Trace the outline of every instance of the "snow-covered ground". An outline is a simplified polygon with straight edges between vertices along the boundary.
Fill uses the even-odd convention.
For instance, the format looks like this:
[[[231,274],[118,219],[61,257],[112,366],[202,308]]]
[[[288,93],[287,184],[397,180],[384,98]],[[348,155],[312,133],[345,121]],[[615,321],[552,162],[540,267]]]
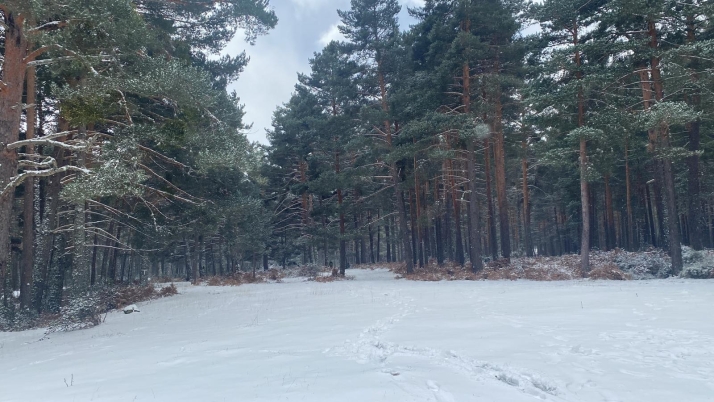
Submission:
[[[633,282],[448,282],[430,283],[395,280],[390,272],[379,271],[351,271],[357,280],[332,283],[291,281],[228,288],[180,286],[178,296],[139,305],[140,312],[132,314],[112,313],[100,327],[71,333],[56,333],[41,341],[44,332],[0,333],[0,401],[339,401],[343,402],[400,401],[611,401],[634,402],[714,401],[714,281],[668,280]]]

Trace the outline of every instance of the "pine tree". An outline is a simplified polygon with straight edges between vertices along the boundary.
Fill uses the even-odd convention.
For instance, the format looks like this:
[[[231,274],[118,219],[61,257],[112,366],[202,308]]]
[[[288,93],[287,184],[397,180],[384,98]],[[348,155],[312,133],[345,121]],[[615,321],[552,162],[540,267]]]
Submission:
[[[366,62],[364,67],[370,79],[369,88],[374,94],[382,113],[382,127],[377,134],[381,136],[388,153],[393,151],[395,146],[395,128],[390,118],[390,109],[388,101],[388,82],[390,70],[390,62],[389,55],[398,38],[399,31],[397,16],[401,8],[396,0],[352,0],[350,11],[337,11],[343,23],[339,28],[341,33],[345,35],[353,47],[355,53],[359,54]],[[410,257],[413,253],[409,233],[406,208],[402,189],[400,188],[401,180],[396,160],[388,161],[388,167],[394,189],[398,214],[397,218],[405,256],[408,274],[413,272],[413,261]]]

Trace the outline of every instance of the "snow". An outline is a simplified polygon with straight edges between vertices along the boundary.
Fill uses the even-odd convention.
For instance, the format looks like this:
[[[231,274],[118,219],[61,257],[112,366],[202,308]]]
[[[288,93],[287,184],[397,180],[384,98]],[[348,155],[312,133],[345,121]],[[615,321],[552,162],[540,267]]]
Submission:
[[[124,307],[123,312],[126,314],[130,314],[136,312],[140,312],[137,305],[135,304],[134,304]]]
[[[141,314],[109,313],[105,323],[92,329],[44,336],[43,330],[0,334],[0,401],[346,401],[564,401],[583,402],[596,401],[629,402],[714,401],[714,322],[711,318],[714,282],[678,279],[623,282],[591,281],[543,282],[413,282],[395,279],[386,270],[349,272],[356,280],[320,284],[293,278],[282,283],[219,287],[179,285],[180,295],[138,305]]]

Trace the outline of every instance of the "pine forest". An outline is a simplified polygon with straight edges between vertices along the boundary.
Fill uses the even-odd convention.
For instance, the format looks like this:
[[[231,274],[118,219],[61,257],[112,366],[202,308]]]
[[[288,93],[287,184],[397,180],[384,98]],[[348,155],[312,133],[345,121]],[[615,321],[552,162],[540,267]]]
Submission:
[[[703,0],[425,0],[421,5],[404,7],[396,0],[351,0],[351,6],[338,11],[341,41],[332,41],[309,58],[310,71],[298,74],[290,99],[275,109],[267,144],[250,141],[241,94],[229,89],[251,60],[245,53],[225,54],[226,45],[236,38],[256,47],[279,23],[269,0],[0,0],[0,329],[33,327],[41,318],[62,313],[74,322],[97,316],[96,298],[114,288],[164,278],[200,283],[250,272],[251,277],[298,267],[324,267],[337,278],[362,265],[391,267],[406,277],[455,270],[474,279],[487,270],[555,256],[571,263],[581,277],[589,278],[603,252],[660,256],[659,276],[710,277],[714,265],[690,269],[688,263],[714,245],[714,3]],[[400,26],[398,14],[406,12],[415,23]]]

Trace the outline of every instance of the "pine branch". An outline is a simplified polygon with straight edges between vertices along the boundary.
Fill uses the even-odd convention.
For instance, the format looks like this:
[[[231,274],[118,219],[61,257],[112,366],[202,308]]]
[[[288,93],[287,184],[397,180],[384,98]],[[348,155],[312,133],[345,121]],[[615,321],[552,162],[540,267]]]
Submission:
[[[51,139],[46,139],[46,137],[38,138],[27,140],[18,141],[7,145],[6,147],[8,150],[12,150],[20,148],[24,146],[45,145],[54,146],[62,148],[73,151],[81,152],[86,150],[87,146],[72,145],[63,142],[55,141]]]
[[[55,30],[63,28],[69,25],[69,21],[52,21],[31,29],[30,28],[29,32],[43,32]]]
[[[27,178],[34,177],[47,177],[62,173],[73,171],[87,174],[91,174],[90,170],[69,165],[57,168],[35,171],[26,171],[14,177],[4,188],[0,194],[0,198],[7,196],[16,187],[23,183]]]

